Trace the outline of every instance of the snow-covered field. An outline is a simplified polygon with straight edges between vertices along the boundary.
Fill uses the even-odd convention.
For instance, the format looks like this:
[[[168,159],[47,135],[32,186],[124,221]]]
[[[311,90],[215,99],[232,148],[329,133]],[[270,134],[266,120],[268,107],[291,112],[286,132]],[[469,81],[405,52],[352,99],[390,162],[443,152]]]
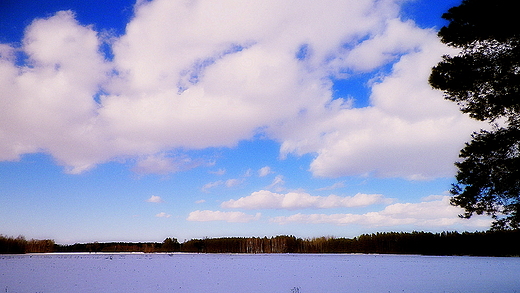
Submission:
[[[254,255],[234,254],[31,254],[25,255],[0,255],[0,292],[186,292],[275,292],[296,293],[331,292],[520,292],[520,258],[456,257],[442,257],[387,255],[315,254],[258,254]]]

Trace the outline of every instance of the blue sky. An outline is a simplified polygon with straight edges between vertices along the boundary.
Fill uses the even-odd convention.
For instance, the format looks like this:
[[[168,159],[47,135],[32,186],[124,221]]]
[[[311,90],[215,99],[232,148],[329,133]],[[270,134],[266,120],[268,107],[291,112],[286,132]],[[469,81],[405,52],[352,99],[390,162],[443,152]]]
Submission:
[[[315,1],[109,1],[9,1],[0,3],[0,234],[54,239],[59,243],[95,241],[160,241],[169,236],[181,240],[201,237],[294,235],[300,237],[338,236],[347,237],[382,231],[471,231],[487,229],[490,221],[486,216],[465,220],[457,217],[462,211],[448,203],[458,152],[472,132],[484,126],[466,117],[427,84],[429,72],[443,54],[456,53],[439,42],[435,32],[446,23],[439,16],[460,1],[393,1],[389,0]]]

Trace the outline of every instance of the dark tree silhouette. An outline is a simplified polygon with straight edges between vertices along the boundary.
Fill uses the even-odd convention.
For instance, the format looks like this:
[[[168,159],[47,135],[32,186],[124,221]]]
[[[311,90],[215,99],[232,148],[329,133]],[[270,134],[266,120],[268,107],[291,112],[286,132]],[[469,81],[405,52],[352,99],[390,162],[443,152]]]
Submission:
[[[178,251],[182,252],[215,253],[361,253],[447,255],[509,256],[520,256],[520,229],[514,230],[491,231],[470,233],[446,232],[439,233],[423,232],[390,232],[370,234],[364,234],[351,239],[347,238],[323,237],[303,239],[288,235],[283,235],[272,237],[235,237],[194,239],[179,243],[173,238],[166,238],[163,243],[151,242],[108,242],[79,243],[68,245],[55,244],[54,240],[26,240],[22,235],[16,238],[0,235],[0,254],[56,252],[87,252],[91,253],[102,252],[108,253],[125,252],[142,252],[149,253]]]
[[[520,46],[520,27],[517,22],[517,2],[509,0],[463,0],[460,6],[451,8],[442,17],[450,22],[438,32],[442,42],[450,46],[460,49],[460,53],[453,56],[443,56],[443,60],[433,68],[429,81],[432,87],[444,91],[446,99],[456,102],[464,113],[475,119],[490,122],[490,130],[482,130],[473,134],[471,139],[460,152],[460,161],[455,163],[458,169],[456,177],[457,183],[453,185],[451,203],[464,208],[465,212],[462,217],[468,218],[475,214],[485,214],[493,216],[493,229],[517,229],[520,225]]]
[[[162,251],[169,252],[175,252],[180,250],[180,244],[176,238],[172,238],[168,237],[163,242],[161,248]]]

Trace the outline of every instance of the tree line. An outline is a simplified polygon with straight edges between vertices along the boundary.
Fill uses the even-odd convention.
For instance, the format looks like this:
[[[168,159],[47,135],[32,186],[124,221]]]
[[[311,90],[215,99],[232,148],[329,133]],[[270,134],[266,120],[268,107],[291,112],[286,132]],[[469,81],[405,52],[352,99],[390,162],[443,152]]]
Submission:
[[[32,253],[55,252],[142,252],[146,253],[169,252],[214,253],[362,253],[440,255],[504,256],[520,256],[520,230],[507,230],[491,231],[484,232],[444,232],[440,233],[422,232],[392,232],[365,234],[352,238],[321,237],[304,239],[286,235],[271,237],[234,237],[193,239],[180,243],[174,238],[167,238],[162,242],[113,242],[103,243],[97,242],[66,245],[55,244],[53,240],[27,240],[23,237],[12,238],[0,235],[0,253]]]
[[[405,233],[401,232],[392,232],[365,234],[352,238],[323,237],[304,239],[293,236],[282,236],[258,238],[219,238],[190,240],[182,244],[179,251],[209,253],[362,253],[440,255],[504,256],[520,256],[520,230],[503,230],[501,231],[473,232],[444,232],[440,233],[420,232]]]
[[[54,252],[57,246],[54,241],[49,239],[41,240],[34,239],[26,240],[24,236],[19,236],[15,238],[6,236],[0,234],[0,254],[10,254],[33,253],[45,253]]]

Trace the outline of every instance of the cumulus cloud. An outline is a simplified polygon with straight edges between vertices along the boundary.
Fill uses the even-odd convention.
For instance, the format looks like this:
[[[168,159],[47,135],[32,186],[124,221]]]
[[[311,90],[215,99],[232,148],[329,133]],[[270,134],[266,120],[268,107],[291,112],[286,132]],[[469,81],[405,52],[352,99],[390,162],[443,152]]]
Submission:
[[[211,171],[208,173],[218,175],[220,176],[225,174],[226,172],[226,170],[221,168],[221,169],[216,170],[218,171]]]
[[[26,30],[21,49],[3,45],[0,55],[0,160],[16,160],[22,154],[46,151],[51,154],[72,173],[79,173],[91,168],[94,164],[108,160],[113,156],[109,148],[103,149],[103,139],[109,139],[103,134],[93,129],[95,122],[97,105],[94,97],[98,91],[100,84],[107,82],[110,67],[99,52],[101,41],[92,27],[81,26],[76,20],[73,12],[63,11],[47,19],[35,20]],[[26,54],[29,64],[20,67],[16,65],[17,60],[14,56],[17,49]]]
[[[337,182],[329,186],[324,187],[316,189],[317,191],[321,191],[332,190],[345,187],[345,182],[343,181],[339,182]]]
[[[243,177],[248,177],[252,176],[252,169],[247,169],[242,176]]]
[[[114,59],[107,61],[101,53],[102,36],[91,27],[78,23],[73,12],[62,11],[48,18],[35,20],[27,29],[20,49],[3,43],[0,47],[0,160],[17,160],[23,154],[41,152],[50,154],[71,173],[82,173],[98,164],[114,160],[138,159],[134,171],[138,173],[172,173],[192,165],[164,155],[170,150],[232,147],[260,132],[281,143],[281,154],[317,154],[310,167],[314,175],[332,177],[363,174],[420,179],[451,175],[458,150],[471,132],[480,127],[458,112],[457,106],[443,100],[441,94],[430,89],[427,83],[429,70],[447,50],[438,40],[434,31],[421,29],[400,17],[398,1],[388,0],[268,1],[184,1],[154,0],[137,2],[134,16],[126,27],[125,34],[110,41]],[[356,110],[346,101],[334,98],[331,78],[346,78],[359,72],[372,72],[370,106]],[[19,65],[17,50],[28,56],[26,64]],[[378,70],[394,64],[390,73]]]
[[[421,228],[450,227],[454,227],[458,226],[466,228],[484,228],[489,227],[491,221],[488,217],[478,216],[471,219],[462,219],[457,216],[463,212],[460,208],[450,205],[449,200],[450,196],[443,196],[442,199],[418,203],[398,203],[390,205],[381,211],[362,214],[304,214],[300,213],[289,216],[283,216],[271,218],[271,222],[282,224],[295,223],[318,224],[349,225],[355,224],[373,227],[385,227],[401,225],[407,225]]]
[[[243,179],[231,178],[233,179],[229,179],[225,181],[225,186],[229,188],[232,187],[239,185],[244,181]]]
[[[204,192],[208,192],[209,190],[210,189],[224,184],[224,182],[223,180],[219,180],[217,181],[206,183],[206,184],[202,186],[201,190]]]
[[[275,177],[270,185],[265,188],[268,189],[273,189],[280,192],[281,190],[282,192],[285,188],[283,187],[285,183],[284,176],[282,175],[277,175]]]
[[[325,197],[321,196],[313,196],[304,192],[290,192],[285,194],[275,193],[266,190],[262,190],[257,192],[253,192],[250,196],[243,197],[236,200],[231,200],[221,203],[222,208],[262,209],[286,209],[291,210],[309,208],[323,209],[347,207],[360,207],[378,204],[388,204],[393,201],[380,194],[363,194],[359,193],[353,196],[342,197],[335,195],[330,195]]]
[[[255,214],[257,215],[252,215],[246,214],[242,212],[227,212],[206,210],[200,211],[202,210],[198,210],[190,213],[186,220],[191,221],[197,221],[201,222],[214,221],[225,221],[231,223],[244,223],[258,220],[261,216],[260,212]]]
[[[171,216],[171,215],[164,212],[161,212],[157,214],[154,216],[161,218],[170,218]]]
[[[148,174],[158,174],[163,175],[176,172],[188,170],[194,168],[203,164],[203,162],[199,160],[193,160],[190,158],[184,156],[176,157],[168,157],[164,154],[153,154],[155,155],[150,155],[140,158],[132,169],[135,173],[143,175]]]
[[[213,181],[215,182],[210,182],[204,185],[201,189],[204,192],[208,192],[210,188],[211,189],[220,186],[224,186],[228,188],[234,187],[239,185],[244,182],[244,178],[230,178],[232,179]]]
[[[454,172],[453,162],[457,160],[458,151],[473,131],[479,129],[483,125],[460,114],[456,105],[442,99],[442,93],[432,90],[427,82],[431,67],[439,61],[439,56],[447,52],[446,48],[436,40],[434,31],[421,31],[416,29],[420,42],[409,44],[416,49],[399,57],[398,61],[393,65],[391,73],[372,83],[371,88],[370,105],[363,108],[352,108],[347,103],[337,100],[331,104],[329,110],[319,113],[315,113],[302,125],[283,125],[288,128],[283,130],[282,154],[293,153],[299,154],[316,153],[316,157],[311,164],[311,170],[316,176],[333,177],[356,175],[371,175],[381,177],[402,177],[413,180],[418,180],[452,176]]]
[[[155,203],[161,203],[165,202],[163,200],[160,196],[152,195],[148,200],[147,198],[146,202]]]
[[[258,170],[258,176],[260,177],[264,177],[270,174],[274,173],[269,166],[265,166]]]

